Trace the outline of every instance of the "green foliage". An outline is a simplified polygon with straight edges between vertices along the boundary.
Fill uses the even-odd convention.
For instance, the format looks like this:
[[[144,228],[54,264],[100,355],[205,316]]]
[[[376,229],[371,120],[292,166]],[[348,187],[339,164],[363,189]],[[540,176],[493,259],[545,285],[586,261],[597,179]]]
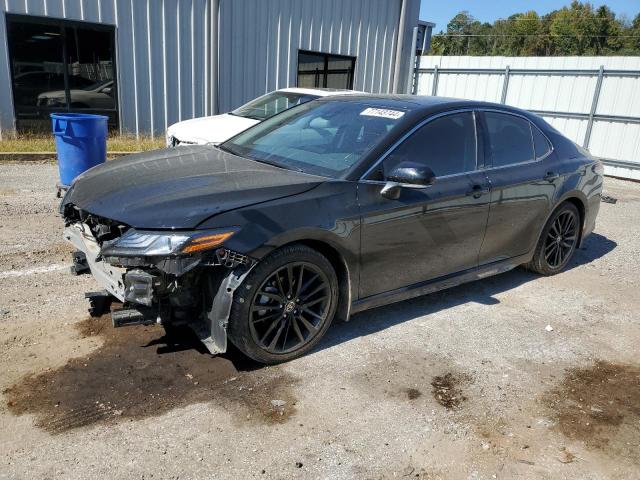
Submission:
[[[513,15],[506,19],[497,20],[492,24],[479,22],[467,11],[460,12],[448,23],[446,31],[433,36],[430,55],[488,55],[523,56],[614,55],[640,55],[640,13],[631,21],[617,17],[607,6],[594,7],[591,3],[574,0],[569,6],[540,17],[534,10]]]

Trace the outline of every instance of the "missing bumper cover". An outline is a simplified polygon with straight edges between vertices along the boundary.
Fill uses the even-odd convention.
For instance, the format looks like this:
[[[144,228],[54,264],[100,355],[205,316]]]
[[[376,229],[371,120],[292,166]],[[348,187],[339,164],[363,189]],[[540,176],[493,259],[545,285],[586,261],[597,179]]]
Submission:
[[[73,264],[70,268],[71,273],[75,275],[79,275],[89,273],[91,272],[85,253],[81,251],[75,251],[72,255]]]
[[[143,307],[136,308],[129,308],[112,311],[112,321],[114,328],[137,325],[150,325],[158,322],[158,317],[157,313],[154,309],[150,309]]]
[[[242,267],[229,272],[223,277],[216,278],[209,276],[206,281],[205,291],[211,300],[203,319],[198,322],[189,325],[212,355],[226,352],[227,348],[227,329],[234,293],[235,291],[242,283],[255,264],[247,268]]]
[[[125,301],[136,304],[140,304],[149,307],[153,304],[154,298],[154,286],[157,282],[157,277],[145,271],[136,269],[126,273],[124,279],[124,293]]]
[[[85,298],[89,300],[90,307],[89,308],[89,313],[91,317],[98,317],[109,312],[111,304],[114,299],[115,298],[105,290],[95,292],[85,292]]]

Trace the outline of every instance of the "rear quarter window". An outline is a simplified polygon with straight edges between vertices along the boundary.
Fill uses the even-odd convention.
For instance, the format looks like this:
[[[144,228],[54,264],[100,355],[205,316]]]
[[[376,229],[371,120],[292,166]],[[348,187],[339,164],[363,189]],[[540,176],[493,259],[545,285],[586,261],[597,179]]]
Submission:
[[[548,140],[536,126],[532,124],[531,127],[534,145],[534,148],[536,159],[540,159],[544,157],[549,154],[552,148]]]

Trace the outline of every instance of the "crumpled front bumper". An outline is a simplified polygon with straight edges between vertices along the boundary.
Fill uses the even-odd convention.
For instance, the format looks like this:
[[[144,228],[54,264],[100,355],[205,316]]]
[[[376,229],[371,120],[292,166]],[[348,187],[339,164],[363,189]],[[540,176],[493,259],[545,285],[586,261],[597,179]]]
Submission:
[[[81,222],[76,222],[67,226],[64,231],[64,237],[86,256],[86,263],[97,282],[111,295],[123,303],[125,308],[111,312],[114,326],[145,324],[151,319],[156,323],[186,324],[195,332],[211,354],[224,353],[227,347],[226,331],[234,293],[249,272],[255,265],[255,261],[244,255],[224,249],[219,249],[217,255],[204,262],[202,267],[207,269],[207,295],[211,300],[210,305],[198,314],[187,317],[176,315],[176,310],[194,308],[201,305],[192,297],[181,297],[180,288],[197,288],[198,284],[180,281],[174,282],[178,276],[135,266],[125,268],[112,265],[105,261],[101,254],[101,249],[88,225]]]
[[[101,259],[101,250],[90,229],[85,223],[78,222],[69,225],[64,230],[63,237],[68,241],[74,245],[77,249],[85,254],[87,263],[93,276],[102,287],[110,294],[119,300],[125,302],[125,275],[128,271],[124,268],[112,266]]]

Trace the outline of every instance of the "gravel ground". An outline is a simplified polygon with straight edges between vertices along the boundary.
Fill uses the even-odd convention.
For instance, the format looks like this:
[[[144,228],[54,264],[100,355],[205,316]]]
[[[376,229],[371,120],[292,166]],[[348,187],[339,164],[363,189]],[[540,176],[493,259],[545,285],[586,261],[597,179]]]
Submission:
[[[314,353],[284,365],[264,368],[246,361],[235,352],[217,357],[208,356],[186,332],[169,338],[155,326],[113,330],[107,318],[88,319],[83,293],[97,288],[90,276],[72,277],[68,272],[70,248],[62,242],[54,188],[57,176],[55,165],[0,165],[0,478],[273,478],[572,479],[640,479],[640,304],[638,268],[640,245],[640,185],[607,178],[604,193],[618,199],[617,205],[603,203],[596,230],[565,273],[546,278],[519,270],[424,297],[356,315],[350,322],[334,325]]]

